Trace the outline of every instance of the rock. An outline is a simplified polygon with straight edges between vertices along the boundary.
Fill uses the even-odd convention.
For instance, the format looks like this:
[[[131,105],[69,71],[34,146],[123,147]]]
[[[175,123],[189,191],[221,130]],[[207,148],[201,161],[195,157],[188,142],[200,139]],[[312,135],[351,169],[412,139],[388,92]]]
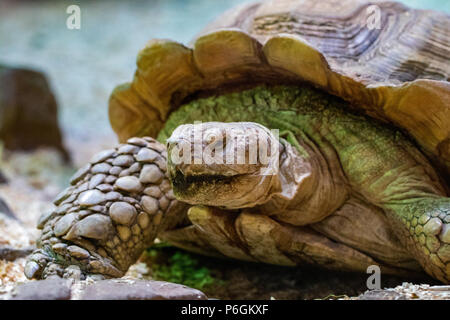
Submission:
[[[431,286],[427,284],[415,284],[404,282],[402,285],[391,288],[376,290],[367,291],[355,299],[359,300],[450,300],[450,285],[439,285]]]
[[[358,300],[405,300],[407,299],[405,295],[396,292],[392,290],[393,291],[385,290],[369,290],[371,291],[367,291],[363,294],[358,297]]]
[[[27,282],[19,285],[13,290],[11,300],[69,300],[71,297],[71,281],[63,279],[56,277],[51,277],[45,280]]]
[[[0,171],[0,184],[4,184],[8,183],[8,180],[1,170]]]
[[[149,165],[144,165],[144,166],[140,174],[140,175],[139,179],[141,183],[157,183],[161,181],[163,179],[164,175],[156,165],[151,164]]]
[[[32,150],[42,146],[52,147],[58,150],[66,160],[69,160],[69,155],[62,143],[62,134],[58,122],[58,109],[56,101],[44,74],[33,70],[6,67],[0,65],[0,140],[3,141],[6,148],[12,150]]]
[[[125,176],[116,180],[115,185],[116,188],[124,191],[133,193],[135,192],[139,192],[142,188],[141,181],[140,183],[139,179],[133,176]]]
[[[15,248],[7,245],[5,246],[1,245],[3,246],[0,246],[0,260],[13,261],[19,258],[25,257],[30,254],[31,254],[34,249],[33,247],[21,248]]]
[[[8,217],[15,219],[17,219],[14,214],[12,210],[9,207],[5,201],[1,198],[0,199],[0,214],[2,214]]]
[[[201,291],[178,284],[160,281],[134,280],[102,280],[88,286],[81,297],[82,300],[205,300],[208,298]]]
[[[135,218],[137,214],[136,210],[133,206],[126,202],[116,202],[111,205],[109,212],[111,219],[117,223],[124,225],[131,225]]]

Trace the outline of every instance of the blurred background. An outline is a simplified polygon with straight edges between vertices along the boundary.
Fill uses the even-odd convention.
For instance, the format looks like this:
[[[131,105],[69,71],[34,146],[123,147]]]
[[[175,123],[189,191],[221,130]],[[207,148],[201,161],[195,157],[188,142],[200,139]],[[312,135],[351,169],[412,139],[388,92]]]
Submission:
[[[69,177],[95,153],[116,144],[117,140],[109,125],[107,107],[109,95],[115,86],[131,80],[134,73],[137,53],[152,38],[169,38],[186,44],[209,22],[226,10],[237,5],[254,1],[244,0],[139,0],[131,1],[109,0],[70,0],[36,1],[0,0],[0,134],[7,129],[14,138],[27,130],[28,138],[44,139],[44,133],[36,123],[41,120],[54,126],[55,133],[48,138],[58,149],[29,147],[34,151],[20,152],[22,141],[0,141],[0,246],[26,247],[32,245],[37,235],[35,224],[40,214],[52,208],[51,201],[59,191],[67,186]],[[286,289],[278,295],[290,298],[307,297],[306,293],[299,296],[299,280],[302,276],[301,271],[279,272],[284,277],[267,282],[263,276],[273,273],[275,267],[263,266],[259,275],[242,271],[253,267],[233,262],[226,271],[224,278],[236,278],[234,283],[241,288],[236,291],[253,292],[250,298],[259,297],[255,283],[275,283]],[[0,285],[23,279],[22,263],[8,264],[0,258]],[[439,10],[450,14],[450,0],[399,0],[410,7]],[[67,7],[74,4],[81,8],[81,30],[70,30],[66,27]],[[332,274],[318,275],[308,277],[315,286],[321,278],[326,287],[335,290],[342,284]],[[20,223],[2,220],[1,213],[16,217]],[[21,112],[20,116],[9,110],[10,106],[17,106]],[[40,73],[31,73],[15,68],[33,69]],[[39,100],[45,102],[40,110],[35,103]],[[181,261],[192,267],[191,261],[182,257]],[[327,290],[315,291],[315,295],[327,294]],[[9,123],[15,116],[17,121],[15,127]],[[365,280],[356,279],[354,283],[363,284]],[[8,144],[15,148],[14,152],[8,149]],[[273,288],[270,295],[279,289]]]
[[[245,0],[147,0],[125,1],[112,0],[84,1],[16,1],[0,0],[0,64],[29,67],[43,71],[47,76],[59,106],[59,117],[66,145],[70,150],[75,164],[80,165],[85,162],[91,147],[97,150],[114,142],[115,138],[109,126],[107,116],[107,103],[109,95],[115,85],[131,80],[135,69],[135,59],[138,51],[152,38],[167,38],[186,43],[194,36],[209,22],[224,11],[237,5],[253,1]],[[440,10],[450,13],[450,0],[401,0],[410,7]],[[66,8],[73,3],[81,7],[81,30],[72,30],[66,29]]]

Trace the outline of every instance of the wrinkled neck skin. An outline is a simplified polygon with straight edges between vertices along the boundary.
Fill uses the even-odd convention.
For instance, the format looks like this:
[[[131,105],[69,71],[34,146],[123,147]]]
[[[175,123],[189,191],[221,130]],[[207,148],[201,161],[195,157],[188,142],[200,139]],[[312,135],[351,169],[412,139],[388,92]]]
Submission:
[[[314,145],[310,145],[305,141],[299,141],[302,153],[301,155],[297,149],[284,140],[285,150],[281,155],[279,172],[274,181],[277,186],[272,194],[268,195],[267,200],[264,204],[257,205],[251,210],[249,210],[272,216],[277,220],[299,226],[314,223],[322,220],[331,214],[344,203],[348,196],[348,190],[344,175],[341,171],[339,164],[335,162],[335,159],[327,159]]]

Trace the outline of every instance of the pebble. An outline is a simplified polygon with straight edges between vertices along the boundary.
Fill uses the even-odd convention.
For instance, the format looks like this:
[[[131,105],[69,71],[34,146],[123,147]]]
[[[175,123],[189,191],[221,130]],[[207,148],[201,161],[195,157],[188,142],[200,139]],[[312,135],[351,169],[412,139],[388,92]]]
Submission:
[[[206,300],[207,298],[205,294],[198,290],[183,285],[161,281],[145,280],[122,280],[111,279],[98,281],[86,288],[81,298],[83,300]]]
[[[49,279],[38,281],[32,281],[20,284],[16,287],[13,292],[11,300],[69,300],[71,297],[71,281],[62,279],[58,277],[50,277]]]

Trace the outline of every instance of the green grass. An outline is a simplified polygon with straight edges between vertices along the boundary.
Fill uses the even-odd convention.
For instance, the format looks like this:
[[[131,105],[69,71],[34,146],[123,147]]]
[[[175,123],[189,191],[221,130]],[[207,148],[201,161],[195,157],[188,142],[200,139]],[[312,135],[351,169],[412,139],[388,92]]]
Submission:
[[[203,265],[199,258],[198,258],[193,254],[183,251],[167,247],[158,247],[149,248],[146,253],[150,261],[150,265],[152,272],[152,277],[156,280],[161,280],[181,284],[201,290],[212,285],[220,285],[223,281],[214,277],[209,268]]]

